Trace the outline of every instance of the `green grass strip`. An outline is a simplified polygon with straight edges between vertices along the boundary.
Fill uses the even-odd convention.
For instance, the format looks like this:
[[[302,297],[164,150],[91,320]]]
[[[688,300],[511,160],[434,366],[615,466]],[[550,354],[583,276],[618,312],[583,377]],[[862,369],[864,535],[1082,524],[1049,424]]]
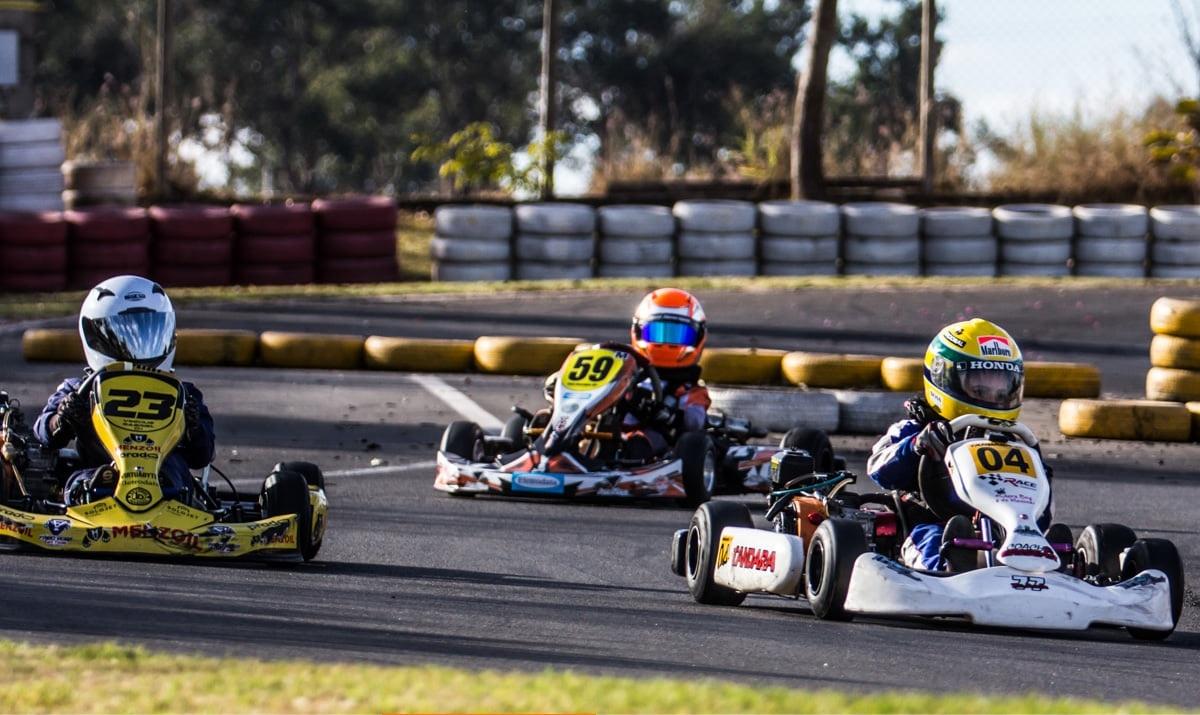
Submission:
[[[0,641],[0,712],[223,712],[472,712],[731,713],[1131,713],[1169,711],[1138,703],[1114,704],[1030,695],[1011,697],[893,693],[867,695],[736,684],[711,680],[639,679],[589,676],[548,670],[537,673],[482,671],[427,666],[391,667],[354,664],[224,659],[155,653],[139,648],[106,643],[77,646],[46,646]]]

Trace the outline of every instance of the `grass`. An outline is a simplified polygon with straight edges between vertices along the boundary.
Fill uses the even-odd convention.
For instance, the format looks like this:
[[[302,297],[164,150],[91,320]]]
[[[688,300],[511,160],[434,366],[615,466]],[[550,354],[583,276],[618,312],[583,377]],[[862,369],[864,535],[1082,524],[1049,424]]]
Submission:
[[[1169,712],[1141,703],[1116,704],[1029,695],[997,697],[968,694],[936,695],[909,693],[855,694],[830,691],[807,691],[715,681],[597,677],[547,670],[537,673],[479,671],[429,666],[388,667],[356,664],[224,659],[168,654],[108,643],[73,646],[46,646],[0,641],[0,712],[464,712],[606,712],[905,713],[1116,713]]]
[[[401,212],[398,217],[397,230],[397,254],[400,265],[400,276],[403,281],[429,281],[431,277],[432,262],[429,251],[434,229],[433,215],[425,212]]]

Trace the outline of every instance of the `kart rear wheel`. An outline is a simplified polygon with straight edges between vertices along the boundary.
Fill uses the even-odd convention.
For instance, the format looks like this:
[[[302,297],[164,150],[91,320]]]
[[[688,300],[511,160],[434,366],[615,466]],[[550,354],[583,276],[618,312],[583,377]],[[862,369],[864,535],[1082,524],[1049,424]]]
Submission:
[[[834,471],[834,452],[829,438],[823,430],[812,428],[797,427],[788,431],[782,439],[780,445],[780,449],[800,449],[806,451],[813,459],[815,473],[829,473]]]
[[[484,435],[480,426],[474,422],[462,421],[454,421],[449,424],[443,435],[440,447],[441,451],[475,462],[481,461],[485,458],[484,445]]]
[[[1122,553],[1137,541],[1135,533],[1124,525],[1109,523],[1087,525],[1076,541],[1073,562],[1075,575],[1080,578],[1099,577],[1110,582],[1116,582],[1120,577],[1122,572],[1120,558]]]
[[[717,463],[714,447],[709,437],[701,432],[687,432],[681,436],[675,450],[676,456],[682,460],[682,477],[686,496],[683,502],[690,507],[696,507],[710,500],[715,486]]]
[[[820,619],[850,621],[852,616],[844,607],[854,564],[858,557],[868,550],[865,535],[861,526],[855,522],[841,519],[827,519],[818,526],[812,538],[805,561],[804,578],[805,593],[810,606],[816,616]]]
[[[1157,569],[1167,576],[1171,599],[1172,625],[1169,630],[1153,630],[1137,628],[1127,628],[1132,637],[1141,640],[1162,640],[1171,634],[1177,625],[1181,615],[1185,582],[1182,561],[1174,544],[1167,539],[1149,538],[1135,541],[1126,555],[1120,576],[1122,581],[1132,578],[1145,569]]]
[[[507,421],[502,430],[501,437],[509,442],[513,451],[521,449],[525,447],[525,430],[527,423],[526,418],[519,414],[515,414]]]
[[[302,474],[292,471],[279,471],[271,474],[265,479],[261,490],[260,501],[264,518],[291,515],[297,515],[297,547],[304,561],[312,560],[320,549],[321,541],[312,542],[312,512],[309,497],[308,483]]]
[[[711,501],[700,505],[692,516],[686,536],[684,566],[689,590],[696,602],[712,605],[737,606],[745,600],[746,594],[718,584],[713,581],[721,533],[725,527],[754,528],[749,510],[744,504],[721,501]]]
[[[323,490],[325,487],[325,482],[323,474],[318,466],[312,463],[299,461],[277,463],[272,471],[276,472],[289,471],[296,472],[302,475],[309,487],[316,487]]]

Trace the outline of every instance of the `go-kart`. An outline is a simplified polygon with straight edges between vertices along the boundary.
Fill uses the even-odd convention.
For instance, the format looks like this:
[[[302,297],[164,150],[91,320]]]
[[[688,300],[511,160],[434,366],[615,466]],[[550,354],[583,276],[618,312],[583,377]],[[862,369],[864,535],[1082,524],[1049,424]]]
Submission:
[[[79,394],[90,396],[92,425],[113,462],[96,470],[87,482],[65,494],[65,479],[79,467],[77,452],[69,449],[51,450],[38,443],[16,402],[0,392],[0,466],[0,548],[32,547],[51,552],[162,555],[226,558],[247,556],[283,560],[310,560],[317,554],[324,536],[327,508],[323,477],[317,465],[301,462],[281,462],[264,481],[257,501],[242,499],[231,481],[225,494],[208,483],[211,466],[195,477],[178,498],[165,498],[159,475],[160,465],[184,435],[185,390],[174,374],[117,363],[91,375],[79,386]]]
[[[663,395],[662,382],[655,368],[629,345],[603,342],[572,353],[564,362],[551,393],[551,408],[535,414],[518,407],[499,436],[485,435],[479,424],[463,421],[452,422],[445,430],[437,456],[435,488],[455,495],[498,494],[518,496],[673,499],[695,506],[708,500],[714,493],[768,492],[767,468],[775,447],[748,444],[748,440],[767,435],[745,421],[710,412],[705,431],[683,432],[667,453],[649,456],[632,454],[621,434],[625,415],[638,405],[669,406],[674,397]],[[834,458],[827,438],[813,430],[796,430],[789,438],[803,443],[832,464]]]
[[[801,451],[781,451],[772,461],[773,487],[766,516],[774,531],[755,528],[746,505],[715,501],[699,506],[687,528],[674,534],[670,563],[674,573],[684,577],[696,602],[738,606],[749,593],[769,593],[789,597],[804,597],[819,618],[848,620],[855,615],[964,618],[978,625],[1055,630],[1083,630],[1098,624],[1125,627],[1135,639],[1166,639],[1180,620],[1184,587],[1183,565],[1173,543],[1159,538],[1138,539],[1131,529],[1117,524],[1092,524],[1072,544],[1070,528],[1056,523],[1043,530],[1038,523],[1050,500],[1050,487],[1034,434],[1024,425],[967,415],[949,423],[956,437],[942,460],[923,456],[919,472],[920,500],[898,492],[854,494],[845,488],[857,480],[849,472],[813,473],[811,459]],[[946,521],[941,553],[953,566],[949,572],[916,569],[902,564],[899,551],[913,522]]]

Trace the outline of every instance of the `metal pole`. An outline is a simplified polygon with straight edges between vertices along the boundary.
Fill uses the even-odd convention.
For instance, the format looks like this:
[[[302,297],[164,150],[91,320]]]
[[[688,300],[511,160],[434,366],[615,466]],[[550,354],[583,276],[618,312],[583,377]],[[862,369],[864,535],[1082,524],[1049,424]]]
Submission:
[[[543,27],[541,47],[542,58],[540,84],[540,123],[545,151],[543,166],[544,182],[542,188],[542,199],[552,199],[554,195],[554,184],[553,175],[555,163],[553,143],[548,140],[556,125],[555,112],[555,54],[557,47],[557,0],[543,0]]]
[[[157,0],[157,37],[155,91],[155,134],[157,143],[156,172],[155,184],[157,197],[161,199],[167,196],[168,188],[167,173],[168,159],[168,130],[165,116],[167,104],[168,86],[168,66],[170,51],[170,25],[168,21],[172,0]]]
[[[935,110],[934,85],[934,61],[936,22],[937,14],[934,0],[923,0],[920,70],[919,129],[921,181],[922,192],[927,195],[932,192],[935,173],[935,140],[937,132]]]

